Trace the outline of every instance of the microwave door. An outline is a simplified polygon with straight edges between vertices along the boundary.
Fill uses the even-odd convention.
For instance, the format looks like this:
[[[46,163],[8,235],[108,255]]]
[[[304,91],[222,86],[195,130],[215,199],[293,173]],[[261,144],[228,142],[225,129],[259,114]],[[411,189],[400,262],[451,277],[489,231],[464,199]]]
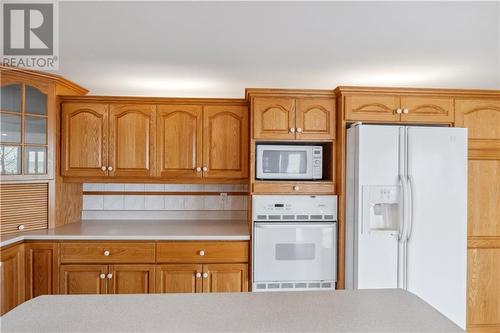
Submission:
[[[308,147],[293,147],[289,146],[281,147],[267,147],[259,146],[257,153],[257,178],[264,179],[308,179],[312,178],[312,161],[311,163],[312,153]]]

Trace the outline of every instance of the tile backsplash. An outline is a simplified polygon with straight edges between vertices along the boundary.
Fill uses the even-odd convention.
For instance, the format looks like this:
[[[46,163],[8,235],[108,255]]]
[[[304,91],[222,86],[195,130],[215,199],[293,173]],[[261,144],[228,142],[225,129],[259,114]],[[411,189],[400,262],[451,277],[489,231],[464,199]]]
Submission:
[[[150,195],[146,194],[142,195],[92,195],[84,194],[83,201],[82,219],[121,219],[126,218],[135,219],[139,218],[158,219],[184,219],[204,217],[208,219],[233,218],[246,218],[247,202],[247,195]],[[83,192],[223,192],[247,192],[247,185],[243,184],[123,184],[83,183]]]

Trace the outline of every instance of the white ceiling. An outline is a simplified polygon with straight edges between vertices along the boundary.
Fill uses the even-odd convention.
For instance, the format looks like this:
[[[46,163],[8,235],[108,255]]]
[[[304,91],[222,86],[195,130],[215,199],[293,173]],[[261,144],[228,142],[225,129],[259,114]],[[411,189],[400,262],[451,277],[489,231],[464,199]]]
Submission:
[[[88,88],[91,94],[118,95],[217,97],[243,97],[245,87],[319,88],[331,89],[339,85],[364,85],[500,89],[500,2],[388,2],[384,3],[368,2],[280,2],[276,3],[254,2],[183,2],[61,2],[59,6],[60,23],[60,74]]]

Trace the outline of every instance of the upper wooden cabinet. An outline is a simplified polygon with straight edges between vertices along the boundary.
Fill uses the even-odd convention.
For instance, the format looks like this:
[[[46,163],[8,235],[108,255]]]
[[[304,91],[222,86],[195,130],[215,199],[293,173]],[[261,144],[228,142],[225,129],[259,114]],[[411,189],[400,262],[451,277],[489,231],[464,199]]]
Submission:
[[[389,91],[383,88],[345,88],[341,87],[336,89],[342,97],[345,121],[362,121],[371,122],[375,121],[386,122],[431,123],[452,123],[454,118],[454,100],[452,96],[434,95],[430,92],[424,92],[411,94],[403,89],[399,91]]]
[[[153,175],[155,162],[156,115],[155,106],[147,105],[112,105],[96,103],[64,103],[62,114],[62,175],[67,176],[126,176],[143,177]]]
[[[202,178],[202,156],[203,110],[202,106],[176,105],[159,105],[157,126],[158,136],[158,166],[159,176],[165,178],[183,177],[184,178]]]
[[[209,178],[234,178],[239,179],[248,177],[248,112],[246,107],[232,106],[205,106],[203,114],[203,176]]]
[[[281,97],[257,96],[251,98],[251,103],[253,122],[253,139],[292,140],[326,140],[335,138],[335,102],[333,98],[307,97]]]

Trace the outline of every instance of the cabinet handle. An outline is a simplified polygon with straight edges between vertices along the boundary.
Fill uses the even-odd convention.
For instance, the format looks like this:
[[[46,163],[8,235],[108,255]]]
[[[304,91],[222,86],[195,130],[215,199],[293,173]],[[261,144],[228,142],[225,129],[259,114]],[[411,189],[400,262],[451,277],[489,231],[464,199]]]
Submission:
[[[197,272],[195,276],[197,277],[195,278],[201,278],[202,276],[203,275],[199,272]]]
[[[302,128],[298,128],[295,130],[299,133],[303,132],[302,131]]]
[[[204,173],[205,172],[209,170],[208,169],[205,165],[202,169]]]
[[[16,228],[21,231],[25,229],[25,225],[23,224],[21,224]]]
[[[107,170],[109,171],[113,171],[113,167],[112,166],[108,166]]]
[[[109,273],[107,275],[108,280],[109,278],[110,280],[113,276],[113,274]]]
[[[208,278],[208,273],[204,272],[206,273],[203,273],[203,278],[206,278],[204,279]]]
[[[294,129],[293,127],[289,129],[290,133],[294,133],[295,131],[295,127]]]
[[[106,275],[103,273],[102,272],[99,276],[100,279],[105,279]]]
[[[106,171],[107,170],[106,166],[102,166],[101,169],[102,171]]]
[[[200,250],[199,253],[200,256],[204,256],[205,255],[205,251],[204,250]]]
[[[402,112],[401,108],[397,108],[396,110],[396,114],[401,114]]]
[[[105,250],[103,254],[105,255],[103,256],[109,256],[110,255],[110,251],[106,250]]]
[[[293,190],[296,191],[297,191],[301,188],[299,186],[295,185],[294,187],[293,185]]]
[[[405,108],[404,108],[402,112],[404,113],[402,114],[408,114],[409,113],[409,109]]]
[[[196,169],[196,172],[201,172],[202,170],[202,168],[200,167],[196,167],[195,171]]]

